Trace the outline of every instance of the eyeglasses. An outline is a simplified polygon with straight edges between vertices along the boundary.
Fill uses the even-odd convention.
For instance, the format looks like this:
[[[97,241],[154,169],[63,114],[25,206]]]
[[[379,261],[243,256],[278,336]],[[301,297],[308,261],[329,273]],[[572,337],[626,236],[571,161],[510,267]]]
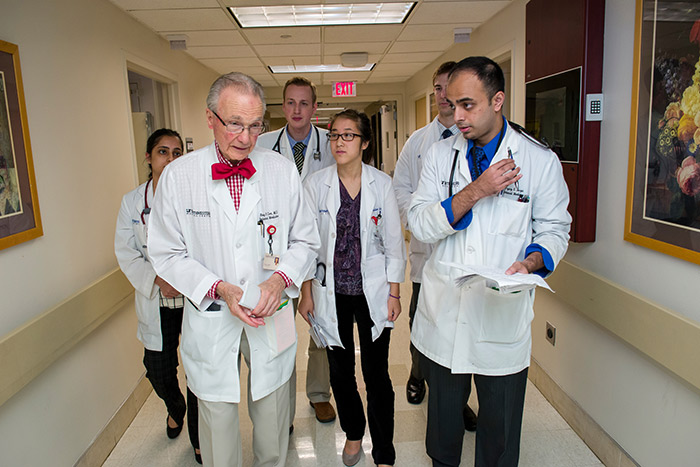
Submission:
[[[265,127],[264,123],[260,122],[255,122],[248,126],[246,126],[236,122],[230,123],[225,123],[223,119],[214,111],[212,109],[212,112],[219,120],[229,133],[235,134],[239,134],[243,132],[246,127],[251,135],[258,135],[262,133]]]
[[[327,136],[330,141],[336,141],[340,138],[342,138],[342,140],[347,142],[351,141],[356,137],[361,137],[363,136],[359,134],[349,133],[328,133]]]

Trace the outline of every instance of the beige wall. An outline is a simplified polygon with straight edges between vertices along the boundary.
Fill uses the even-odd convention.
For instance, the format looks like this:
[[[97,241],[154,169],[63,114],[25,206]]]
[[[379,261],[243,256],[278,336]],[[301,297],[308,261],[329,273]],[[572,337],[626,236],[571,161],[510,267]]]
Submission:
[[[19,45],[23,78],[44,236],[0,252],[0,295],[4,296],[0,319],[0,338],[51,308],[117,267],[113,252],[114,224],[122,195],[136,185],[125,60],[131,58],[177,80],[180,91],[176,104],[179,112],[178,131],[193,138],[197,147],[212,140],[204,120],[205,95],[216,74],[182,53],[170,51],[167,43],[105,0],[73,0],[61,2],[35,0],[28,2],[0,0],[0,39]],[[131,305],[117,313],[0,408],[0,450],[4,465],[73,465],[133,389],[143,373],[141,344],[135,338],[136,321]]]

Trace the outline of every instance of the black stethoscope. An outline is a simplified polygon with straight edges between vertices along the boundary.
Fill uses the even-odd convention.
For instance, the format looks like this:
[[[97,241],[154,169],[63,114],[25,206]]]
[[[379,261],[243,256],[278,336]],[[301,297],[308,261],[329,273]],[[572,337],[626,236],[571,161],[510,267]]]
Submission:
[[[145,219],[145,215],[149,215],[151,211],[151,209],[148,204],[148,192],[149,186],[152,180],[153,179],[149,179],[146,185],[144,196],[144,204],[145,204],[144,208],[141,213],[141,220],[144,226],[146,225]]]
[[[321,157],[320,152],[320,136],[318,128],[314,125],[312,125],[315,131],[316,139],[317,141],[316,148],[313,154],[313,159],[319,161],[320,161]],[[272,149],[272,150],[281,154],[280,145],[281,139],[286,130],[286,126],[279,134],[275,144]]]
[[[456,166],[460,151],[457,149],[455,149],[455,154],[453,160],[449,181],[448,189],[449,197],[452,197],[453,193],[453,180],[455,172]],[[499,139],[494,154],[497,152],[504,137],[506,130],[506,125],[509,123],[504,123],[504,126],[499,136]]]

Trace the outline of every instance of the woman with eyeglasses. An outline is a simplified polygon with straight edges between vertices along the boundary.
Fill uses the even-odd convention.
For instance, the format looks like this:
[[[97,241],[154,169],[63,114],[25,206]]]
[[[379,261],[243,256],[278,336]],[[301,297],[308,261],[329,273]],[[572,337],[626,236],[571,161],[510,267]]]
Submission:
[[[166,428],[167,437],[175,439],[182,430],[186,411],[188,416],[188,431],[197,462],[201,464],[199,448],[197,398],[188,390],[186,403],[179,386],[177,375],[179,338],[183,317],[184,297],[175,289],[156,274],[149,259],[146,247],[148,234],[148,222],[152,203],[159,179],[165,167],[183,154],[183,141],[176,131],[168,129],[158,129],[148,138],[145,159],[151,171],[149,180],[124,196],[118,217],[115,238],[115,254],[121,269],[135,289],[135,305],[138,321],[137,337],[145,347],[143,363],[146,369],[146,374],[156,393],[165,403],[168,413]]]
[[[309,176],[304,184],[308,201],[314,213],[321,240],[317,261],[316,277],[303,283],[299,312],[318,332],[327,345],[331,384],[337,406],[340,424],[347,437],[341,459],[346,466],[356,465],[361,458],[363,437],[368,419],[374,463],[381,466],[393,465],[396,457],[393,441],[394,421],[394,393],[388,370],[390,331],[401,312],[399,286],[403,280],[406,261],[398,208],[390,176],[362,162],[372,159],[372,134],[368,116],[353,110],[347,110],[333,116],[328,137],[336,164]],[[355,347],[353,339],[353,322],[357,323],[362,371],[367,391],[367,417],[358,391],[355,373]]]

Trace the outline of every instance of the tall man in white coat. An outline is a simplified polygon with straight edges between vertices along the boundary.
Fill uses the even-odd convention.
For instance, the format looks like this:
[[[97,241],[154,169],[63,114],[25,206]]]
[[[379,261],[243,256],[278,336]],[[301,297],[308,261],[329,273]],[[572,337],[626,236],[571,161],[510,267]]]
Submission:
[[[316,87],[312,82],[302,77],[294,77],[286,82],[283,92],[283,110],[287,123],[282,129],[263,134],[258,141],[258,146],[278,152],[294,162],[300,175],[302,182],[311,174],[335,163],[329,147],[328,131],[312,125],[311,119],[317,109]],[[313,340],[309,338],[306,384],[306,393],[318,421],[324,423],[333,422],[337,416],[331,402],[329,366],[326,351],[317,347]],[[291,408],[290,430],[294,419],[296,402],[296,370],[294,371],[291,384]]]
[[[506,121],[501,112],[504,99],[504,77],[499,65],[485,57],[469,57],[458,63],[449,75],[446,97],[454,109],[454,117],[461,136],[440,141],[431,147],[424,162],[421,180],[409,206],[408,223],[411,232],[421,241],[434,244],[434,249],[423,270],[421,290],[411,336],[412,342],[421,354],[421,367],[429,387],[426,447],[434,466],[458,466],[461,459],[463,432],[460,414],[471,388],[469,375],[473,373],[479,404],[475,460],[475,466],[517,466],[527,374],[530,361],[534,290],[504,294],[487,286],[484,281],[458,288],[454,282],[463,272],[448,263],[492,266],[508,274],[525,273],[549,274],[566,253],[571,218],[567,211],[569,198],[560,163],[555,154],[525,135],[520,128]]]
[[[407,213],[412,194],[416,191],[420,177],[424,157],[435,142],[452,137],[458,133],[457,127],[454,122],[454,112],[446,97],[448,74],[456,64],[453,60],[441,64],[434,72],[432,82],[438,114],[431,123],[415,131],[409,138],[403,148],[397,162],[393,179],[393,184],[400,211],[402,223],[407,226]],[[418,241],[412,233],[409,248],[409,256],[411,268],[412,294],[409,311],[409,326],[412,327],[418,300],[422,271],[425,263],[432,251],[432,245]],[[410,348],[412,364],[409,379],[406,385],[406,393],[407,401],[412,404],[420,404],[425,396],[425,382],[420,366],[419,353],[411,343]],[[463,411],[465,427],[468,431],[476,430],[476,413],[466,404]]]
[[[254,79],[239,73],[229,73],[214,81],[207,98],[206,120],[214,135],[214,143],[177,160],[164,171],[154,200],[148,246],[156,272],[187,297],[183,322],[181,353],[190,388],[200,400],[200,441],[204,466],[242,466],[238,411],[241,396],[239,376],[241,355],[249,368],[248,406],[253,425],[254,466],[285,466],[289,438],[289,382],[296,354],[296,335],[291,298],[298,296],[298,289],[314,263],[314,251],[319,245],[312,214],[305,205],[301,183],[293,163],[276,153],[254,146],[263,126],[265,103],[262,87]]]

